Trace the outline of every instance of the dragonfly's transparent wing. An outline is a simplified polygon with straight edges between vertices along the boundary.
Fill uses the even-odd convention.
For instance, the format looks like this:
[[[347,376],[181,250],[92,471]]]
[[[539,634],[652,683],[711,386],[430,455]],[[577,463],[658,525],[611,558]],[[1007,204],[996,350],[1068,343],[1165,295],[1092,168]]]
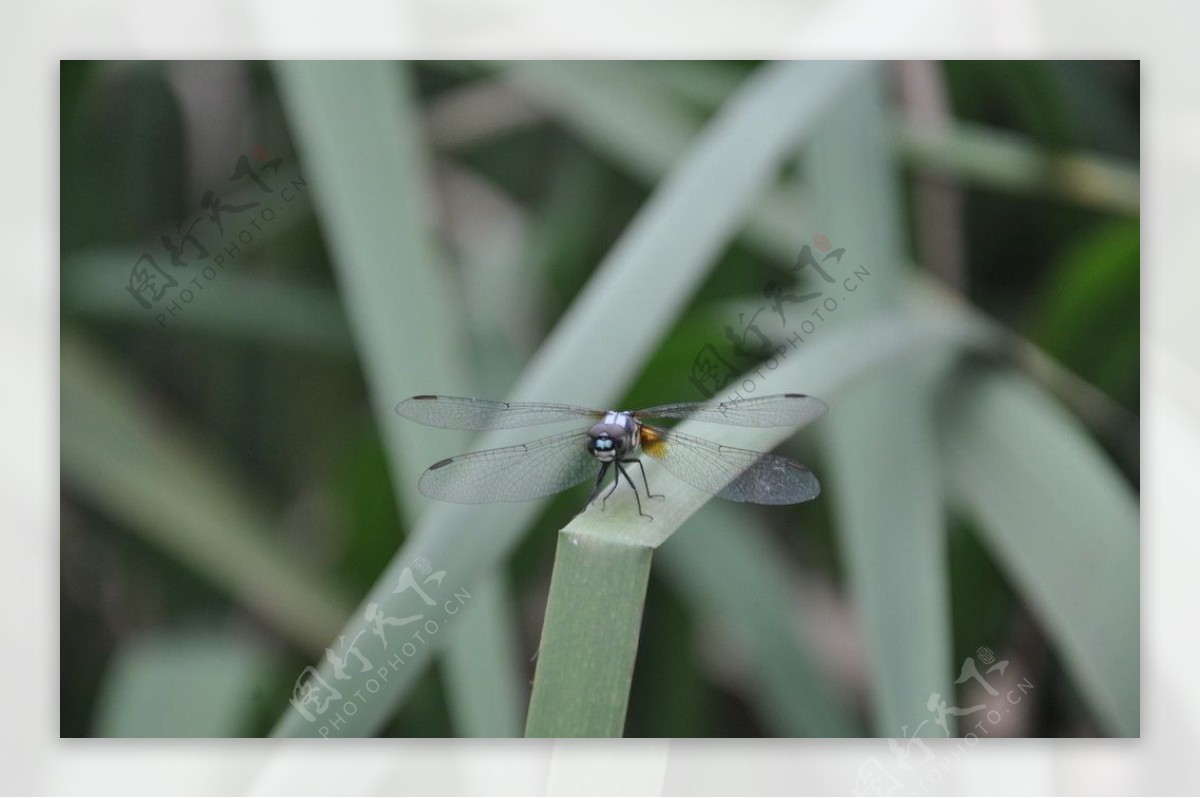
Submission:
[[[679,432],[643,425],[642,434],[642,450],[658,460],[676,477],[701,490],[732,501],[762,504],[792,504],[811,500],[820,494],[820,483],[807,467],[785,457],[722,445]]]
[[[430,498],[459,503],[482,503],[502,501],[522,501],[544,497],[562,491],[598,474],[599,463],[586,449],[587,431],[574,431],[545,437],[529,443],[470,453],[450,458],[433,465],[420,477],[419,490]]]
[[[423,395],[412,397],[399,403],[395,409],[402,416],[429,426],[452,429],[479,430],[507,429],[584,418],[601,418],[604,413],[586,408],[562,404],[519,402],[506,402],[438,395]]]
[[[791,393],[727,401],[714,405],[702,403],[682,403],[663,405],[636,411],[635,416],[639,418],[690,418],[697,421],[749,427],[800,426],[820,417],[829,409],[822,400],[807,395]]]

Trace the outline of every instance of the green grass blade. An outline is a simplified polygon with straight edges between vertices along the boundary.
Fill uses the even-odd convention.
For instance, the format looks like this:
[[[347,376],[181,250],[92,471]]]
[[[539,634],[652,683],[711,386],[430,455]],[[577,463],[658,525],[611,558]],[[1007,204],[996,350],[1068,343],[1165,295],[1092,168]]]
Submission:
[[[443,657],[443,669],[451,718],[458,736],[482,738],[511,737],[521,736],[525,694],[515,686],[521,682],[515,613],[501,575],[495,575],[474,589],[472,604],[452,630]]]
[[[594,404],[596,375],[615,376],[612,385],[624,385],[675,318],[682,305],[697,286],[713,256],[731,239],[756,196],[767,186],[801,133],[813,125],[836,91],[858,71],[856,65],[817,63],[767,65],[710,123],[682,164],[665,180],[605,262],[605,279],[593,280],[540,352],[518,389],[521,396],[545,396],[559,379],[544,367],[549,363],[571,364],[587,379],[571,389],[580,401]],[[636,289],[647,273],[655,277],[654,292]],[[614,307],[621,307],[625,323],[614,326],[611,322]],[[641,357],[624,357],[621,350],[637,352]]]
[[[632,677],[651,562],[652,548],[563,531],[559,537],[526,729],[526,737],[619,737],[622,733]]]
[[[415,478],[427,465],[424,452],[444,438],[435,431],[397,422],[393,407],[403,398],[439,385],[439,392],[464,393],[469,386],[454,320],[458,311],[424,217],[422,187],[425,182],[418,135],[419,115],[411,100],[404,67],[380,62],[281,62],[274,68],[311,192],[311,198],[330,249],[353,338],[364,365],[373,411],[379,422],[392,466],[394,485],[408,516],[425,501],[416,491]]]
[[[312,652],[319,652],[333,636],[345,616],[347,602],[272,541],[271,522],[252,499],[246,495],[196,437],[154,421],[156,412],[120,374],[118,366],[105,360],[69,334],[64,334],[61,351],[61,454],[64,485],[190,567],[233,597],[292,641]]]
[[[87,318],[147,328],[154,334],[195,333],[289,346],[342,358],[352,356],[354,351],[342,308],[331,292],[299,285],[291,281],[234,271],[222,272],[185,311],[160,326],[154,314],[139,307],[124,289],[130,266],[140,255],[132,250],[104,250],[73,256],[63,267],[62,311]]]
[[[1021,136],[975,125],[959,124],[943,129],[929,130],[911,125],[897,127],[897,137],[902,151],[916,166],[990,188],[1019,193],[1041,192],[1109,212],[1132,216],[1140,214],[1140,179],[1137,165],[1101,155],[1077,153],[1066,155],[1056,155],[1037,147]]]
[[[945,529],[928,379],[912,366],[859,385],[842,397],[823,428],[834,517],[850,583],[860,612],[870,654],[875,732],[890,736],[918,726],[931,693],[950,694],[951,660],[950,602],[945,553]],[[824,233],[872,271],[872,280],[834,321],[838,325],[862,314],[897,306],[902,300],[907,281],[898,220],[902,219],[880,70],[846,94],[806,154],[814,190],[825,199]]]
[[[506,67],[504,73],[511,82],[531,94],[600,152],[614,158],[618,164],[643,181],[653,184],[663,177],[685,152],[701,125],[683,98],[663,89],[636,65],[613,62],[566,61],[562,62],[530,62],[516,62]]]
[[[687,301],[718,253],[728,242],[757,193],[769,183],[799,136],[814,123],[857,67],[838,64],[781,64],[764,67],[709,124],[674,172],[659,187],[521,378],[511,398],[606,404],[623,391]],[[440,624],[451,620],[443,608],[423,606],[413,595],[391,593],[404,569],[420,555],[447,572],[446,592],[452,594],[456,585],[468,590],[502,561],[538,510],[538,504],[485,506],[440,505],[431,507],[364,602],[395,616],[421,612]],[[401,700],[432,651],[424,646],[390,677],[386,687],[335,732],[344,736],[370,734],[381,726]],[[315,735],[321,727],[289,708],[274,731],[280,735]],[[358,615],[346,626],[349,635],[368,628]],[[484,435],[476,445],[482,447],[504,441],[499,435]],[[655,273],[655,292],[641,290],[647,273]],[[624,323],[611,324],[613,307],[621,307]],[[318,194],[319,175],[314,174],[314,195]]]
[[[261,703],[278,673],[278,663],[270,653],[249,642],[227,634],[177,632],[161,634],[127,643],[117,652],[100,689],[93,736],[104,738],[125,737],[178,737],[211,738],[245,737],[255,733],[254,724],[266,709]]]
[[[409,525],[415,522],[426,500],[416,492],[417,477],[430,462],[430,447],[465,441],[464,437],[402,423],[392,411],[398,400],[427,391],[470,394],[457,320],[464,318],[463,310],[452,298],[422,210],[425,175],[418,134],[419,116],[400,66],[382,63],[289,62],[275,66],[293,127],[313,186],[313,202],[329,241],[355,339],[363,361],[373,407],[387,447],[397,496]],[[465,723],[462,734],[518,733],[520,724],[512,709],[519,702],[517,675],[509,655],[514,645],[501,634],[513,624],[499,623],[504,604],[481,609],[477,604],[463,611],[462,621],[469,627],[496,623],[491,633],[476,638],[469,653],[452,644],[447,667],[455,716]]]
[[[658,551],[659,569],[702,615],[706,622],[719,625],[748,657],[755,676],[748,680],[751,700],[776,737],[851,737],[861,733],[849,712],[847,696],[839,696],[827,677],[819,673],[803,641],[797,636],[796,601],[784,563],[788,557],[736,507],[716,501],[688,521],[681,533]]]
[[[949,589],[947,577],[943,516],[927,384],[918,381],[914,372],[895,373],[859,387],[839,401],[836,417],[830,417],[825,446],[836,522],[850,580],[866,634],[870,656],[875,732],[880,735],[901,735],[903,727],[915,728],[927,715],[926,702],[933,691],[950,696],[951,643]],[[925,732],[942,734],[936,727]]]
[[[676,90],[669,82],[636,65],[588,62],[528,62],[510,67],[506,74],[517,85],[534,96],[586,143],[638,178],[652,185],[673,169],[701,127],[682,90]],[[805,199],[795,185],[777,186],[771,185],[752,206],[744,233],[750,242],[770,256],[788,261],[794,257],[796,248],[795,224],[805,213]],[[835,70],[839,65],[820,65]]]
[[[953,386],[951,412],[944,416],[942,445],[945,478],[954,501],[980,525],[985,540],[1062,655],[1067,668],[1109,732],[1123,736],[1139,735],[1139,570],[1138,501],[1132,489],[1075,420],[1028,379],[1012,374],[983,376],[969,384]]]
[[[744,76],[744,69],[739,65],[726,62],[702,61],[653,61],[641,65],[648,77],[663,83],[692,103],[702,108],[717,108],[735,89]]]

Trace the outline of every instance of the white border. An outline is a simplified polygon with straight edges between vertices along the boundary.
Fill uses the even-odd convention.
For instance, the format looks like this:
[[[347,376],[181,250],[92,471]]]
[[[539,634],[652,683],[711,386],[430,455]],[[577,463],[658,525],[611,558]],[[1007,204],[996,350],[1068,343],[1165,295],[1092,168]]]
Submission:
[[[623,741],[561,747],[538,741],[119,742],[58,740],[58,268],[58,58],[475,57],[1119,57],[1144,59],[1144,284],[1143,741],[1005,741],[979,746],[946,783],[947,792],[1103,794],[1200,791],[1193,751],[1200,749],[1200,682],[1194,677],[1200,597],[1196,475],[1200,474],[1200,356],[1196,349],[1197,188],[1200,184],[1200,72],[1195,41],[1200,4],[1001,0],[979,2],[858,0],[705,2],[546,3],[521,0],[326,3],[319,15],[304,3],[219,0],[185,3],[76,1],[6,4],[3,8],[3,152],[8,167],[0,204],[0,232],[7,269],[0,311],[7,381],[2,401],[7,430],[0,484],[5,522],[0,553],[0,625],[7,644],[0,675],[11,711],[0,729],[0,792],[99,794],[262,793],[528,794],[602,792],[607,771],[612,792],[656,794],[804,794],[849,792],[871,741]]]

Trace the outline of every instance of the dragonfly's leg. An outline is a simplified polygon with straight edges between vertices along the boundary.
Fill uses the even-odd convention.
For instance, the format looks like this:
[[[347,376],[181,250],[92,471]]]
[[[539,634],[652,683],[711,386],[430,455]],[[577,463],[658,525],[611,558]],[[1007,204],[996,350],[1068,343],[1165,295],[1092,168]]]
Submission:
[[[610,463],[602,463],[594,488],[584,506],[590,505],[598,495],[602,481],[608,470]]]
[[[614,474],[614,481],[612,486],[608,492],[607,492],[602,500],[602,511],[605,509],[607,500],[616,490],[619,484],[619,472]]]
[[[662,499],[666,497],[662,494],[653,494],[649,489],[643,465],[639,458],[625,458],[622,462],[630,462],[637,463],[642,474],[643,478],[643,482],[647,492],[648,497]]]
[[[616,465],[619,474],[624,476],[634,490],[638,508],[640,515],[652,521],[654,517],[643,512],[640,502],[640,495],[624,468],[621,461],[617,461]]]

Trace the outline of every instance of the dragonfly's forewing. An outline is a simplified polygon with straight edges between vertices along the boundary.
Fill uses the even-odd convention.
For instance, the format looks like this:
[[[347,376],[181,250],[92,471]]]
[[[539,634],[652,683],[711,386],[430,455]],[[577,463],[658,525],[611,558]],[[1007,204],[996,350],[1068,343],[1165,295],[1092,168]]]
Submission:
[[[702,403],[682,403],[663,405],[636,411],[635,416],[639,418],[689,418],[696,421],[750,427],[801,426],[823,415],[829,408],[821,399],[801,394],[779,394],[760,397],[727,401],[714,405]]]
[[[421,395],[402,401],[395,408],[397,413],[416,422],[435,427],[478,431],[513,428],[571,420],[597,419],[603,416],[602,412],[572,405],[522,402],[505,402],[437,395]]]
[[[522,501],[545,497],[564,490],[598,474],[598,462],[588,451],[586,431],[575,431],[545,437],[529,443],[470,453],[446,459],[430,467],[419,480],[419,489],[426,497],[458,503],[481,503],[501,501]]]
[[[785,457],[722,445],[675,431],[644,425],[642,433],[642,449],[650,456],[660,461],[667,470],[683,481],[703,491],[732,501],[774,505],[799,503],[813,499],[821,492],[819,482],[807,467]]]

